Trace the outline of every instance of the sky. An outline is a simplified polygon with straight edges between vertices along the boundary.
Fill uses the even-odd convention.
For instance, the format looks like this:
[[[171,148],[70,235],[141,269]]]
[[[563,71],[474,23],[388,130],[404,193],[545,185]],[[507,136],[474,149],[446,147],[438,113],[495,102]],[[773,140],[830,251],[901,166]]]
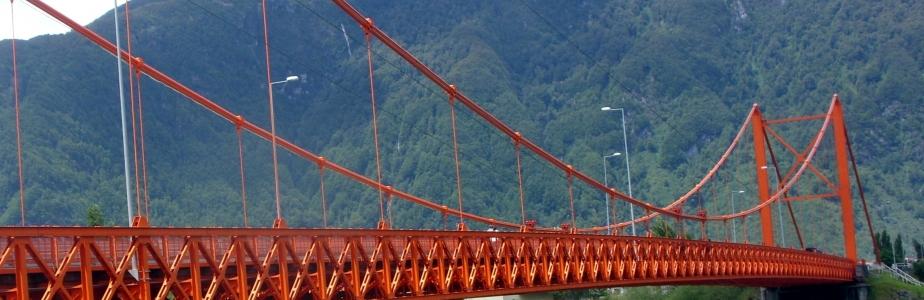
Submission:
[[[17,39],[26,39],[45,34],[58,34],[70,31],[66,26],[37,9],[23,0],[13,0],[13,5],[15,25],[15,35]],[[88,24],[114,8],[114,0],[44,0],[45,3],[68,16],[83,25]],[[12,33],[11,26],[10,1],[0,1],[0,36],[0,40],[9,39]],[[127,0],[117,0],[120,5]]]

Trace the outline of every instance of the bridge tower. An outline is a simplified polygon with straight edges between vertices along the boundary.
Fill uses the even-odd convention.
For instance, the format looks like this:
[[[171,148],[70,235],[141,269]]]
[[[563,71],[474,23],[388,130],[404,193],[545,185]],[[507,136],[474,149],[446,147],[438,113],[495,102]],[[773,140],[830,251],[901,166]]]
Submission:
[[[841,102],[836,93],[833,97],[832,119],[834,132],[835,155],[836,159],[838,184],[836,193],[840,199],[843,235],[845,254],[847,258],[855,262],[857,261],[855,234],[855,230],[852,200],[852,192],[849,167],[848,162],[849,158],[848,147],[849,142],[843,114],[843,108]]]
[[[834,142],[837,173],[837,184],[833,193],[840,200],[845,256],[852,261],[857,261],[855,230],[852,199],[852,190],[849,165],[850,155],[848,147],[849,142],[843,112],[843,105],[836,93],[832,98],[831,115],[831,126],[833,130],[833,138]],[[771,196],[769,181],[769,171],[766,153],[768,149],[768,140],[765,128],[768,124],[763,118],[759,107],[755,103],[755,112],[752,125],[753,129],[755,168],[758,191],[758,199],[760,204],[769,201]],[[774,246],[773,231],[772,205],[768,205],[760,209],[760,219],[762,239],[762,244],[766,246]],[[777,201],[786,201],[784,198]]]
[[[767,163],[766,150],[767,152],[765,125],[759,106],[755,104],[752,127],[753,127],[753,138],[756,178],[758,185],[758,199],[760,203],[766,202],[770,199],[769,178]],[[767,205],[760,209],[760,219],[762,239],[762,244],[766,246],[774,246],[772,215],[771,205]]]

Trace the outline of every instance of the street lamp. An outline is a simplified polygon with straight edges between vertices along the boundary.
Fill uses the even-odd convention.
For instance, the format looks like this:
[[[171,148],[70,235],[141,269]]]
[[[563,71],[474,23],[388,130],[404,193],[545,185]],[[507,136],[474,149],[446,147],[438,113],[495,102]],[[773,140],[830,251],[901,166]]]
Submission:
[[[289,76],[284,80],[273,82],[270,83],[270,85],[276,84],[289,82],[292,81],[296,81],[300,78],[297,76],[292,75],[294,76]]]
[[[608,189],[608,179],[607,166],[606,159],[612,157],[618,156],[623,153],[616,152],[610,155],[603,156],[603,162],[604,182],[604,186]],[[608,235],[611,234],[611,228],[609,227],[611,224],[610,219],[609,204],[610,200],[608,191],[605,191],[605,199],[606,215],[606,219],[607,231]]]
[[[272,82],[269,83],[268,88],[270,110],[272,154],[274,170],[274,189],[276,212],[277,219],[274,226],[282,226],[282,218],[280,200],[280,193],[278,169],[277,142],[277,138],[275,128],[275,118],[273,96],[273,85],[275,84],[298,80],[298,76],[288,76],[284,80]],[[267,69],[267,81],[269,81],[269,69]],[[267,53],[267,67],[269,64],[269,58]]]
[[[625,158],[627,175],[628,189],[629,196],[634,198],[632,192],[632,185],[630,167],[629,162],[629,158],[625,117],[623,108],[612,108],[608,106],[606,107],[602,107],[600,111],[619,111],[621,116],[624,142]],[[634,206],[629,202],[630,210],[630,217],[633,221],[631,224],[632,235],[636,237],[636,230],[634,212]]]
[[[778,199],[777,203],[778,205],[778,211],[779,229],[782,242],[782,246],[785,247],[786,243],[785,232],[783,228],[782,209],[782,203],[783,199]],[[774,168],[774,170],[776,170],[776,166],[771,166],[765,165],[760,168],[763,170],[767,170],[770,168]],[[777,178],[777,187],[779,188],[780,183],[779,182],[779,178]]]
[[[132,208],[131,201],[131,186],[129,176],[129,156],[127,140],[128,140],[128,134],[126,124],[126,109],[124,95],[122,64],[121,58],[118,54],[116,58],[117,64],[118,84],[119,92],[122,139],[124,175],[128,221],[129,227],[133,222]],[[118,2],[114,1],[113,15],[114,19],[116,42],[116,49],[121,49],[119,28],[118,7]],[[140,279],[136,260],[131,259],[131,268],[129,273],[136,278]],[[25,226],[25,219],[23,214],[22,220],[22,226]],[[140,206],[137,213],[140,217]],[[24,209],[21,204],[20,209]],[[20,171],[22,167],[20,162]]]
[[[735,213],[736,211],[735,206],[735,202],[734,200],[735,194],[741,194],[745,192],[746,191],[740,190],[739,191],[735,191],[731,193],[731,204],[732,212]],[[732,224],[732,228],[733,242],[737,244],[736,225],[736,221],[738,220],[733,220]]]

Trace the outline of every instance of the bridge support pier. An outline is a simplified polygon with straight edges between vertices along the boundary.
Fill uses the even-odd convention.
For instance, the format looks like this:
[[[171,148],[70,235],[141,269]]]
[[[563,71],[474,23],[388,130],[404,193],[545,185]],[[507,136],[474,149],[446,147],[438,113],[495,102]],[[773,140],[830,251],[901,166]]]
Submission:
[[[761,300],[802,299],[833,299],[864,300],[871,299],[870,285],[865,282],[869,275],[869,271],[866,265],[861,264],[855,267],[855,274],[854,281],[849,283],[805,286],[781,287],[761,288]]]

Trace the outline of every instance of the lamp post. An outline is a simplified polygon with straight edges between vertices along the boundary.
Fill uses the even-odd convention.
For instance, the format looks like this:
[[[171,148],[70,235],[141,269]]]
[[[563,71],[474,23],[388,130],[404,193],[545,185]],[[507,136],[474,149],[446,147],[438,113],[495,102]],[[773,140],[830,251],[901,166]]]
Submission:
[[[629,159],[629,155],[627,139],[626,122],[623,108],[613,108],[606,106],[608,107],[602,107],[600,111],[619,111],[621,116],[623,133],[624,141],[624,148],[626,167],[628,187],[628,192],[630,197],[634,198],[632,192],[632,185],[630,168]],[[634,212],[634,206],[633,207],[630,202],[630,217],[633,222],[631,224],[632,235],[636,237],[636,230]]]
[[[128,221],[128,225],[131,226],[133,222],[133,210],[131,202],[131,185],[129,177],[129,166],[128,133],[126,123],[126,109],[124,95],[124,89],[122,67],[122,61],[120,55],[116,55],[117,67],[120,108],[120,114],[122,135],[123,157],[124,175],[126,199]],[[121,52],[118,11],[118,1],[114,0],[114,6],[113,11],[116,40],[116,45],[117,51]],[[137,261],[131,258],[131,268],[128,272],[136,278],[140,278],[137,265]],[[23,217],[22,225],[25,226],[25,218]],[[140,209],[138,215],[140,215]]]
[[[292,75],[294,76],[289,76],[284,80],[272,82],[269,84],[272,85],[282,83],[290,82],[291,81],[295,81],[299,79],[299,78],[300,77]]]
[[[616,152],[610,155],[603,156],[603,162],[604,182],[604,186],[608,188],[608,181],[607,164],[606,159],[612,157],[618,156],[623,153]],[[611,234],[611,228],[609,227],[611,224],[610,218],[609,203],[610,201],[608,192],[605,192],[606,219],[607,231],[608,235]]]
[[[275,131],[275,116],[273,106],[273,85],[276,84],[289,82],[298,80],[298,76],[287,76],[285,80],[270,82],[268,86],[268,90],[270,107],[271,130],[272,136],[271,140],[272,146],[272,154],[274,170],[274,189],[276,212],[277,219],[274,226],[282,224],[275,224],[282,221],[280,198],[280,193],[278,169],[277,148],[277,139]]]
[[[781,206],[783,199],[779,199],[777,200],[778,208],[778,213],[779,229],[782,242],[782,246],[784,247],[786,246],[786,242],[785,233],[783,227],[782,210],[782,206]],[[769,168],[774,168],[775,171],[777,167],[773,166],[766,165],[761,167],[761,169],[765,170],[769,170]],[[779,183],[779,178],[777,178],[777,185],[776,185],[779,189],[780,181]]]
[[[732,213],[736,212],[735,206],[735,202],[734,200],[735,194],[741,194],[745,192],[746,191],[740,190],[736,191],[731,192],[731,205]],[[736,221],[738,220],[733,220],[732,224],[732,228],[733,242],[737,244],[736,225]]]
[[[117,56],[116,59],[117,63],[119,96],[120,104],[120,115],[122,134],[124,175],[127,211],[128,219],[128,225],[131,226],[133,217],[133,211],[131,197],[131,185],[129,177],[129,153],[127,141],[128,139],[128,135],[126,123],[126,109],[125,105],[122,68],[122,62],[121,58]],[[121,49],[119,34],[118,1],[114,1],[113,15],[115,20],[114,24],[116,36],[116,45],[117,49]],[[134,266],[132,270],[135,270]]]

